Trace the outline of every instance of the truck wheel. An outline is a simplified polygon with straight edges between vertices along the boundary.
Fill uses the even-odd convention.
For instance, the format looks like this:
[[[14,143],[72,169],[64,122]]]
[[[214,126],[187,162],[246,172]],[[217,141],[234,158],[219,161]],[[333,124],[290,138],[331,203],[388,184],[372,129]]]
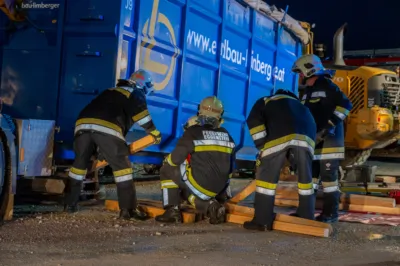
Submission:
[[[12,183],[12,174],[11,159],[11,155],[6,136],[4,132],[0,128],[0,151],[2,154],[3,160],[0,161],[4,170],[0,172],[0,214],[0,221],[11,219],[12,215],[13,206]]]

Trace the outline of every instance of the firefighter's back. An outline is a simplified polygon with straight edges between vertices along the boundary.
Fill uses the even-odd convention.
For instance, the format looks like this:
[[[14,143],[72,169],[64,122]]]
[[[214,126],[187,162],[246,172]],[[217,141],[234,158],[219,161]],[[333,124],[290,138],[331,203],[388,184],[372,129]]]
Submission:
[[[294,134],[306,136],[313,140],[315,139],[316,131],[316,125],[313,117],[309,109],[298,100],[290,97],[286,97],[278,96],[279,97],[269,99],[265,107],[265,116],[266,126],[268,133],[267,137],[270,141],[272,140],[281,138],[287,136],[289,141],[290,137],[294,135]]]
[[[223,189],[229,177],[231,171],[233,154],[235,145],[232,138],[226,129],[222,127],[216,128],[207,125],[203,126],[196,125],[191,127],[188,129],[193,137],[194,147],[194,151],[191,156],[191,163],[190,161],[193,176],[200,186],[207,188],[213,191],[219,191]]]
[[[114,119],[123,115],[124,104],[128,101],[128,97],[121,92],[117,89],[108,89],[103,92],[90,102],[80,113],[79,118],[93,118],[105,120]]]

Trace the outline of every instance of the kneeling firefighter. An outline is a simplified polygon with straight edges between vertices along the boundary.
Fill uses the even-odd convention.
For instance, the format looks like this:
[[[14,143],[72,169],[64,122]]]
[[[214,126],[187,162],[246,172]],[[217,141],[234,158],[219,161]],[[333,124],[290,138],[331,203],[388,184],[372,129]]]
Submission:
[[[216,196],[225,189],[232,172],[233,167],[234,149],[235,145],[233,140],[227,130],[220,126],[223,112],[223,105],[216,97],[212,96],[202,100],[199,106],[198,119],[198,123],[187,128],[183,135],[179,140],[174,150],[167,157],[160,171],[161,186],[163,197],[163,205],[166,210],[164,214],[156,217],[156,221],[169,223],[178,222],[182,222],[182,217],[180,209],[181,197],[188,200],[195,208],[210,218],[209,222],[212,224],[224,223],[225,219],[225,208],[216,200]]]
[[[142,220],[146,218],[146,214],[139,210],[137,206],[135,187],[133,181],[133,172],[129,158],[129,148],[125,141],[125,136],[134,123],[138,123],[146,132],[154,137],[157,145],[161,140],[161,134],[156,128],[147,108],[146,97],[153,85],[151,77],[149,73],[143,70],[139,70],[132,74],[128,80],[119,80],[115,88],[107,89],[98,96],[81,111],[75,126],[74,150],[75,154],[75,160],[70,170],[65,200],[65,211],[73,212],[77,211],[77,204],[79,199],[82,183],[87,171],[88,166],[92,155],[99,152],[109,164],[113,171],[114,177],[117,187],[119,206],[121,210],[119,218],[128,219],[132,218]]]
[[[306,87],[302,100],[303,104],[309,108],[317,124],[317,135],[315,152],[313,166],[313,176],[314,186],[317,191],[320,179],[322,182],[324,197],[323,209],[321,214],[315,219],[325,222],[336,222],[338,219],[338,210],[340,198],[340,193],[338,181],[340,161],[344,159],[345,150],[344,145],[344,128],[343,121],[347,117],[353,106],[349,99],[345,96],[338,86],[332,82],[332,72],[324,68],[319,57],[312,55],[306,55],[299,58],[292,67],[292,71],[300,74],[300,80]]]
[[[291,166],[297,170],[299,183],[298,182],[299,205],[295,215],[307,219],[314,220],[315,206],[315,200],[312,179],[312,160],[314,152],[314,142],[316,135],[316,127],[315,122],[308,108],[301,104],[296,95],[288,91],[280,89],[273,96],[260,98],[254,105],[251,110],[247,119],[247,124],[256,147],[259,151],[256,175],[255,211],[253,220],[244,223],[244,228],[252,230],[272,230],[275,217],[274,208],[275,195],[281,169],[284,165],[286,160],[290,161]]]
[[[232,197],[230,185],[230,181],[231,179],[229,178],[226,185],[225,189],[223,190],[215,197],[218,202],[222,204],[224,203]],[[200,123],[198,115],[197,115],[189,118],[187,122],[186,122],[183,127],[185,131],[186,130],[190,127],[196,125],[200,125]],[[190,161],[191,155],[189,154],[185,162],[186,163],[190,164]],[[223,119],[221,119],[221,121],[218,125],[218,127],[221,127],[221,124],[223,124]]]

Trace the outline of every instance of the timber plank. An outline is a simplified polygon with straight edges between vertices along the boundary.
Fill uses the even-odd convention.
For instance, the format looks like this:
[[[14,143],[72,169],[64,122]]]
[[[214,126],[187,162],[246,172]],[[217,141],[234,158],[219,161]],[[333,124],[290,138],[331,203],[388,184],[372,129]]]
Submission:
[[[294,224],[285,222],[275,221],[273,225],[273,229],[276,230],[287,232],[295,233],[320,237],[329,237],[331,233],[331,231],[327,228],[316,227],[299,224]],[[231,223],[240,224],[244,224],[244,222],[253,220],[251,216],[246,216],[234,214],[227,214],[227,218],[226,221]]]
[[[278,213],[276,216],[275,221],[277,221],[289,223],[299,224],[317,227],[326,228],[330,230],[330,231],[334,231],[331,225],[329,224],[311,220],[301,218],[283,214]],[[253,217],[254,213],[254,208],[247,207],[229,203],[226,203],[225,206],[228,212],[227,213],[240,215]]]

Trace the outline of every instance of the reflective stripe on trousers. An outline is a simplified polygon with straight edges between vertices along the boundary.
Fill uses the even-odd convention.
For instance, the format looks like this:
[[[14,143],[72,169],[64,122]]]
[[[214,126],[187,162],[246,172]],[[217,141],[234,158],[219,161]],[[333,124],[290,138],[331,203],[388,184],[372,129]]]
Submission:
[[[266,149],[261,152],[261,157],[264,157],[283,150],[288,147],[290,146],[294,146],[308,148],[311,154],[315,153],[314,152],[314,148],[306,141],[294,139],[288,141],[270,148]]]
[[[118,170],[120,171],[115,171],[113,172],[115,181],[117,183],[123,182],[131,180],[133,180],[133,169],[131,168],[125,168],[127,169]]]
[[[307,196],[315,194],[314,193],[314,187],[312,182],[310,183],[305,184],[303,183],[298,183],[298,191],[299,195]]]
[[[68,175],[69,177],[79,181],[82,181],[86,175],[87,171],[86,169],[79,169],[72,167],[71,167]]]

